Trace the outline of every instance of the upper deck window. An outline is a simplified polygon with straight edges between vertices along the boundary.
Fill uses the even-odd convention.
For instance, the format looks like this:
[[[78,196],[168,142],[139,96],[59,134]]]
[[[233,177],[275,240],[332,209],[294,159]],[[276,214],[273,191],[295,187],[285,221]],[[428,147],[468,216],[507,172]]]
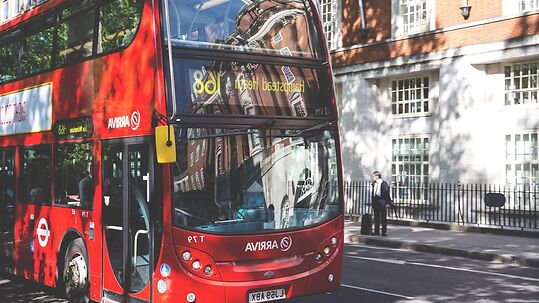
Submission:
[[[181,46],[223,49],[245,52],[253,52],[312,58],[317,57],[318,49],[313,42],[317,40],[310,20],[313,20],[312,9],[306,1],[300,0],[287,1],[279,0],[268,1],[232,0],[168,0],[168,6],[170,14],[170,33],[173,44]],[[279,51],[286,45],[290,51],[287,55]]]
[[[8,32],[0,34],[0,84],[26,76],[33,75],[47,71],[57,67],[90,59],[117,51],[127,46],[133,41],[142,16],[143,0],[85,0],[69,2],[57,9],[18,26]],[[38,1],[32,3],[39,4],[44,1]],[[0,8],[0,13],[4,12]]]

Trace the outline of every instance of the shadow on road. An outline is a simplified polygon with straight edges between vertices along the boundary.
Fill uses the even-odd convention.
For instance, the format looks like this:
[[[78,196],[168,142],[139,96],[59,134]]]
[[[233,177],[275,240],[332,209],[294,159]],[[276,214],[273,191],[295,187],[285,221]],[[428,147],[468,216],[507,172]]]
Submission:
[[[37,302],[42,303],[66,303],[66,300],[55,297],[55,289],[43,286],[36,283],[30,282],[21,278],[1,273],[0,276],[0,302],[19,303]]]

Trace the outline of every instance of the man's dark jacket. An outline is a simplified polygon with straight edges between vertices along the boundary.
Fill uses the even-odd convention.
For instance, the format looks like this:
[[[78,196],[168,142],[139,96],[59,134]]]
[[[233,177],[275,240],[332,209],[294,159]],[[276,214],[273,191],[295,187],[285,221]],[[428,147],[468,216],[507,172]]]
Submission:
[[[382,206],[380,202],[380,200],[384,201],[384,207],[388,204],[392,205],[394,203],[393,202],[390,195],[390,188],[388,183],[384,180],[383,179],[381,186],[381,197],[379,197],[375,196],[374,185],[375,187],[375,182],[372,183],[372,195],[373,207],[377,207]]]

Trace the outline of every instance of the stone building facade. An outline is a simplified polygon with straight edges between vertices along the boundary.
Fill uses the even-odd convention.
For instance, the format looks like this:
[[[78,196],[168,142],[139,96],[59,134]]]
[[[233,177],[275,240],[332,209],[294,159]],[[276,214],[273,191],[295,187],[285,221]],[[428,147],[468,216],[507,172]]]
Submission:
[[[539,0],[319,0],[319,7],[330,43],[339,109],[345,176],[346,180],[365,180],[375,168],[381,171],[386,178],[402,183],[448,182],[521,185],[535,187],[539,184],[538,138],[539,134]]]

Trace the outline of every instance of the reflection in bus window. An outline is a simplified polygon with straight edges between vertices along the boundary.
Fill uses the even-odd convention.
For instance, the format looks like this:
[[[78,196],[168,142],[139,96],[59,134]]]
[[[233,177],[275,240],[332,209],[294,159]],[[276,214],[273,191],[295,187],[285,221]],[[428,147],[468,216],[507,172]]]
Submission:
[[[54,191],[55,189],[55,204],[88,209],[91,209],[93,205],[94,181],[93,168],[92,143],[74,143],[72,144],[60,144],[56,145],[55,150],[54,172],[55,178]]]
[[[285,56],[292,56],[312,58],[316,57],[319,52],[314,46],[315,36],[310,20],[314,19],[311,8],[306,1],[296,0],[280,1],[212,0],[168,0],[170,20],[170,33],[173,44],[183,46],[224,49],[246,52],[259,52]]]
[[[331,97],[319,84],[328,82],[327,74],[324,69],[268,64],[256,64],[244,62],[217,61],[177,58],[173,61],[176,95],[176,107],[179,113],[226,115],[241,115],[245,116],[258,115],[277,116],[314,117],[329,116],[328,104]],[[252,144],[257,146],[258,140],[256,134],[251,137]]]
[[[232,130],[223,130],[222,136],[217,135],[216,129],[201,129],[201,137],[189,140],[189,131],[185,129],[177,129],[177,162],[175,166],[173,181],[174,222],[177,226],[194,228],[204,231],[222,233],[243,233],[301,228],[324,222],[333,218],[339,213],[337,180],[336,161],[335,133],[328,131],[313,132],[307,136],[297,135],[291,130],[283,133],[280,131],[248,129],[237,134],[226,134]],[[188,165],[185,164],[191,153],[205,145],[203,156]],[[255,148],[249,144],[249,137],[254,133],[259,134],[260,145]]]
[[[23,54],[21,60],[21,71],[23,75],[27,75],[48,69],[51,67],[52,63],[53,44],[54,24],[54,18],[49,18],[40,22],[36,22],[29,25]]]
[[[114,0],[112,1],[104,1],[100,9],[99,40],[98,53],[104,52],[105,53],[127,45],[132,41],[136,32],[141,15],[142,1],[140,0]]]
[[[13,227],[15,216],[15,209],[14,205],[15,199],[15,156],[13,150],[0,150],[0,224],[1,232],[10,232],[10,228]]]
[[[0,38],[0,83],[8,81],[13,79],[17,77],[18,65],[19,52],[20,46],[20,29]]]
[[[50,205],[51,196],[50,195],[52,168],[51,150],[50,145],[40,145],[36,146],[21,148],[21,155],[20,190],[21,201],[24,202],[39,205]]]
[[[95,12],[91,9],[86,8],[94,2],[86,0],[87,1],[82,1],[77,5],[64,9],[60,15],[61,21],[58,27],[57,42],[57,64],[60,65],[68,62],[75,61],[91,56],[93,47],[94,24]]]

